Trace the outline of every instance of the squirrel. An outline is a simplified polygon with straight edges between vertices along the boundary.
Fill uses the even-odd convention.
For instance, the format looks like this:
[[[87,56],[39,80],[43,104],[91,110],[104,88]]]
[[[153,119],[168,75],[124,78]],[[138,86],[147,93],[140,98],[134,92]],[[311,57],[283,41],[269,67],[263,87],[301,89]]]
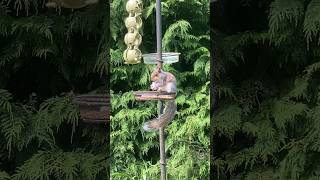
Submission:
[[[176,79],[174,75],[168,72],[165,72],[161,70],[162,69],[158,67],[152,72],[151,76],[151,80],[153,81],[151,85],[151,89],[154,90],[161,92],[174,93],[176,93]],[[146,131],[151,132],[149,131],[154,131],[170,123],[173,119],[176,113],[177,108],[176,105],[175,100],[169,100],[166,104],[165,108],[164,109],[164,113],[162,114],[157,118],[151,120],[145,123],[144,122],[143,129]]]
[[[171,73],[167,72],[165,72],[158,67],[152,72],[151,77],[151,81],[153,81],[150,88],[153,90],[160,91],[158,92],[176,93],[176,80],[175,76]]]

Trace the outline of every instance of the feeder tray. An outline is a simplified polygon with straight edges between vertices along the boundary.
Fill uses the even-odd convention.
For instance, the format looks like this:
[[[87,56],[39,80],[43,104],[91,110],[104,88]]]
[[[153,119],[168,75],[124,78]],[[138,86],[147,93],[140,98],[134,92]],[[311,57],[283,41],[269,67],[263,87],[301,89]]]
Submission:
[[[136,100],[141,101],[158,100],[170,100],[175,99],[176,95],[176,93],[170,93],[154,91],[134,91],[133,94],[134,95]]]
[[[109,121],[109,117],[110,113],[109,108],[110,110],[110,100],[109,96],[105,95],[79,95],[74,98],[73,102],[78,105],[79,105],[80,111],[80,115],[84,122],[95,123],[105,123]]]
[[[175,63],[179,61],[179,57],[180,53],[172,52],[166,52],[162,53],[162,60],[164,64],[170,64]],[[157,53],[151,53],[147,54],[143,54],[142,57],[143,55],[143,60],[145,64],[157,64]]]

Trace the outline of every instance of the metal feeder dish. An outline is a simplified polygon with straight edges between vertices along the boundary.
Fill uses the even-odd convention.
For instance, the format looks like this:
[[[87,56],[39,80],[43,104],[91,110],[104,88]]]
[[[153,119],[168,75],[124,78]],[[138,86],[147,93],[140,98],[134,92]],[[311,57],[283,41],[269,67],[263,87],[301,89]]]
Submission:
[[[172,52],[166,52],[162,53],[162,60],[164,64],[170,64],[175,63],[179,61],[179,57],[180,53]],[[159,54],[155,53],[151,53],[147,54],[143,54],[142,57],[143,55],[143,60],[145,64],[157,64],[157,55]]]

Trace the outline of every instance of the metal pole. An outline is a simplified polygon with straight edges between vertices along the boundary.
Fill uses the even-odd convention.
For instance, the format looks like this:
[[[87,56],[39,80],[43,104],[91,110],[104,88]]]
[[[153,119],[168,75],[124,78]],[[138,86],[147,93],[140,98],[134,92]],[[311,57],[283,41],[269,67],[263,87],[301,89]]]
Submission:
[[[161,0],[156,0],[156,28],[157,44],[157,58],[158,62],[160,62],[161,67],[162,65],[162,24],[161,20],[162,22],[161,11]],[[159,66],[159,63],[158,64]]]
[[[162,68],[162,32],[161,13],[161,0],[156,0],[156,25],[157,45],[157,54],[158,68]],[[159,131],[160,151],[160,164],[161,176],[161,180],[166,180],[166,164],[165,147],[164,128],[160,128]],[[158,115],[162,114],[163,109],[163,105],[161,101],[158,101],[158,107],[159,113]]]
[[[164,127],[163,127],[159,129],[159,133],[160,149],[160,164],[161,176],[161,180],[166,180],[166,161],[165,146],[164,129]],[[158,105],[159,115],[163,113],[163,105],[162,101],[158,101]]]

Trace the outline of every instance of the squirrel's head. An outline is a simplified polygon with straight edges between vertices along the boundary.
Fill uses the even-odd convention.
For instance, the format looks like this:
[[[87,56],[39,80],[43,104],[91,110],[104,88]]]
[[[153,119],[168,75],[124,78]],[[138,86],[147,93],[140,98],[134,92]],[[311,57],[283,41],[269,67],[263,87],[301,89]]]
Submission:
[[[157,67],[152,73],[151,78],[152,81],[157,81],[159,78],[160,74],[162,70],[161,69]]]

